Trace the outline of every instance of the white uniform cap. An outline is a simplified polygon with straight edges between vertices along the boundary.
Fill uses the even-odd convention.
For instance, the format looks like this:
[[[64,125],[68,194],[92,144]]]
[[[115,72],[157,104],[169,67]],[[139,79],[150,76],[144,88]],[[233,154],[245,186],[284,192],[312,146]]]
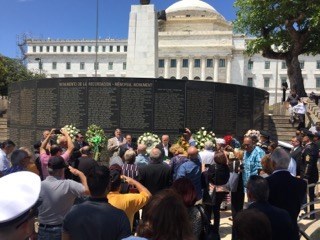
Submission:
[[[222,138],[217,138],[216,141],[217,144],[226,144],[225,140]]]
[[[17,218],[27,212],[38,200],[40,192],[41,186],[41,181],[39,176],[31,172],[25,171],[20,172],[12,173],[0,178],[0,224],[8,222]]]

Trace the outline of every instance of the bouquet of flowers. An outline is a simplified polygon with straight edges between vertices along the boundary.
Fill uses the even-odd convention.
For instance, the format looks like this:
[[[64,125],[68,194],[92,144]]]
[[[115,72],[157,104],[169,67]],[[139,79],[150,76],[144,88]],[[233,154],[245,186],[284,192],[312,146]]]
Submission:
[[[158,135],[148,132],[142,134],[138,139],[137,143],[139,144],[143,144],[147,146],[147,152],[150,153],[151,149],[152,149],[158,144],[161,142],[159,137],[158,136]]]
[[[104,130],[100,127],[96,125],[93,124],[89,126],[85,135],[86,135],[86,138],[89,144],[93,149],[94,153],[94,159],[97,161],[99,159],[101,151],[107,141],[107,139],[105,135]]]
[[[66,125],[62,128],[65,129],[67,131],[73,142],[75,141],[76,136],[80,131],[79,129],[74,126],[75,125],[69,124],[71,125]],[[59,144],[61,136],[63,135],[59,134],[57,136],[57,143]]]
[[[196,146],[198,149],[199,150],[203,150],[205,142],[209,141],[213,142],[213,146],[215,147],[216,143],[215,139],[215,135],[212,131],[208,131],[203,127],[201,127],[194,135],[193,133],[193,137],[196,141]]]

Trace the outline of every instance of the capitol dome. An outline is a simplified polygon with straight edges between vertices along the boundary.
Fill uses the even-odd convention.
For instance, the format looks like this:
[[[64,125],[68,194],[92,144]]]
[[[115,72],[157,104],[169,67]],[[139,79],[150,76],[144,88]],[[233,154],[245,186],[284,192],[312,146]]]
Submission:
[[[177,2],[176,2],[166,9],[166,14],[173,15],[176,13],[183,12],[203,12],[207,13],[211,15],[212,14],[221,16],[212,6],[200,0],[181,0]]]

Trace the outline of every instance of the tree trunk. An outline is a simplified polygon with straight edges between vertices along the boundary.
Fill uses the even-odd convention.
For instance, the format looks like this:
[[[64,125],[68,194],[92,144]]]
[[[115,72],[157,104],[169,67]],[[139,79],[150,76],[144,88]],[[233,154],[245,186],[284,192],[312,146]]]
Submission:
[[[289,78],[290,84],[290,89],[295,89],[300,97],[306,97],[307,95],[305,91],[302,74],[301,71],[300,63],[298,57],[299,56],[294,56],[286,58],[287,73]]]

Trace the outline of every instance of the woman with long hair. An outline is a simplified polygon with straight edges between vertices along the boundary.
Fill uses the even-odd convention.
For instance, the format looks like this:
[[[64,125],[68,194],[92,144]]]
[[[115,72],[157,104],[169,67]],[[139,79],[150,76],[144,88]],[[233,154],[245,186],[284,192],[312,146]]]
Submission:
[[[132,236],[125,240],[142,239],[171,240],[195,240],[194,236],[193,236],[187,211],[180,196],[171,189],[165,189],[155,195],[153,195],[148,203],[144,208],[142,216],[142,220],[138,227],[137,234],[140,237],[134,237]]]
[[[201,234],[203,233],[204,225],[205,224],[203,219],[199,208],[203,208],[202,207],[201,205],[195,205],[195,204],[197,200],[197,195],[196,190],[191,180],[185,177],[183,178],[177,179],[177,180],[173,182],[172,189],[181,196],[184,204],[187,208],[188,213],[191,224],[192,231],[196,239],[201,239]],[[204,209],[201,211],[204,212]]]

